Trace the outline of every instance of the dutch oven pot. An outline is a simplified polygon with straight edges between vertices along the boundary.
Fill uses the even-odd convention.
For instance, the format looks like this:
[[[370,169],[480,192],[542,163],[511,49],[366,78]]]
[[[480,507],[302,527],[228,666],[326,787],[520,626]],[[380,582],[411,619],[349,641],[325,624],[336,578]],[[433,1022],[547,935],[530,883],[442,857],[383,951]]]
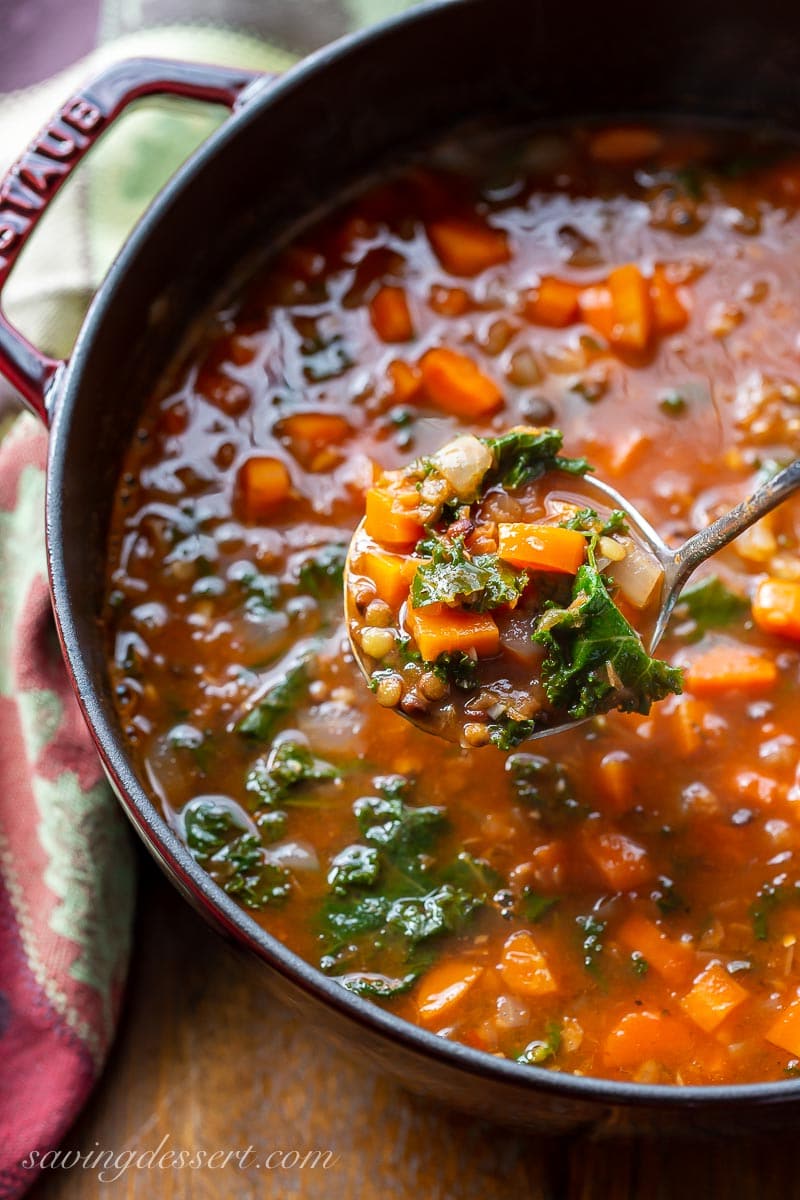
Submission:
[[[122,250],[93,302],[68,363],[44,357],[0,317],[0,369],[50,428],[47,529],[53,604],[69,672],[109,777],[137,831],[173,881],[214,926],[264,964],[263,980],[314,1023],[324,1024],[352,1051],[379,1065],[415,1091],[487,1116],[556,1132],[583,1127],[651,1131],[737,1131],[786,1125],[800,1114],[800,1081],[709,1088],[638,1085],[564,1075],[513,1063],[437,1037],[352,994],[287,951],[209,880],[165,823],[138,779],[112,701],[100,622],[107,530],[116,477],[142,403],[185,335],[191,320],[250,259],[356,179],[462,121],[490,115],[506,122],[660,114],[800,128],[800,19],[791,0],[676,1],[649,11],[646,27],[640,2],[574,6],[542,0],[447,0],[412,12],[313,55],[277,81],[230,69],[140,59],[115,65],[68,102],[8,175],[0,190],[0,288],[48,200],[72,168],[121,110],[135,98],[161,93],[229,104],[233,114],[167,186]]]

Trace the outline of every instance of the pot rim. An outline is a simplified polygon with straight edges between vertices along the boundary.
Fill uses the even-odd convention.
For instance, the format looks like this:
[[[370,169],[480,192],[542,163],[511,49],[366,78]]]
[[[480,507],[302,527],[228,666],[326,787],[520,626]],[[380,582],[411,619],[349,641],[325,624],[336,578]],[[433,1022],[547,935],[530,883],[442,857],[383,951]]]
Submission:
[[[66,427],[83,383],[83,365],[88,351],[115,300],[116,289],[174,197],[188,189],[221,147],[239,136],[273,103],[302,85],[309,76],[358,49],[390,38],[395,29],[425,22],[441,10],[486,2],[482,0],[433,0],[425,6],[406,11],[317,50],[259,90],[254,89],[246,106],[218,128],[171,178],[129,236],[94,297],[79,332],[72,355],[55,380],[46,487],[46,523],[49,578],[58,633],[73,688],[107,774],[126,813],[160,864],[223,932],[312,997],[358,1025],[366,1026],[419,1056],[476,1079],[485,1079],[529,1092],[534,1106],[537,1093],[573,1102],[593,1103],[613,1107],[690,1111],[728,1106],[774,1106],[800,1102],[800,1080],[701,1086],[642,1084],[557,1072],[522,1064],[440,1037],[351,992],[283,945],[241,908],[198,865],[147,794],[102,706],[98,685],[88,665],[78,634],[70,602],[63,541],[64,485],[70,473],[64,449]]]

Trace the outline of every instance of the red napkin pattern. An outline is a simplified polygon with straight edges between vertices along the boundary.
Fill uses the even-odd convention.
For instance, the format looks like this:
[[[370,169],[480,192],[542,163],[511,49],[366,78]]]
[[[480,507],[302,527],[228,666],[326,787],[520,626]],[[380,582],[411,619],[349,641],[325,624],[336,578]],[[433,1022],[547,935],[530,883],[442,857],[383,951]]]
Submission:
[[[21,1166],[33,1152],[64,1148],[63,1140],[100,1071],[114,1031],[127,967],[134,894],[133,849],[126,823],[107,783],[63,669],[46,584],[43,524],[43,506],[46,433],[25,415],[0,444],[0,1131],[0,1200],[18,1197],[34,1181],[37,1171]]]

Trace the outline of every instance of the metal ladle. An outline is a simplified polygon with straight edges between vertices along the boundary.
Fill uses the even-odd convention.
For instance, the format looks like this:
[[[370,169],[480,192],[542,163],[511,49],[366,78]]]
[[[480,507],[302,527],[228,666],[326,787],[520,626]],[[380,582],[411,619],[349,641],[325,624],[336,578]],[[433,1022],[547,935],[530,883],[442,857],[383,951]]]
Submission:
[[[667,546],[661,537],[627,500],[607,484],[585,476],[584,484],[593,487],[615,507],[624,511],[627,521],[646,549],[650,551],[663,568],[664,576],[658,613],[648,647],[651,654],[661,640],[683,587],[699,566],[713,556],[758,521],[800,489],[800,459],[796,459],[760,486],[754,493],[675,549]]]

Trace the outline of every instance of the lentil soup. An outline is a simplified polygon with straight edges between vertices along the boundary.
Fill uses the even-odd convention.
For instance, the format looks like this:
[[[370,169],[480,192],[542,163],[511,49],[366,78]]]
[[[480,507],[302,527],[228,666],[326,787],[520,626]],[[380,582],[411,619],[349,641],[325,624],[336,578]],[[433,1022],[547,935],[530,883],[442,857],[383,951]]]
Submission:
[[[759,475],[795,457],[800,439],[800,155],[768,138],[662,126],[541,131],[449,145],[370,187],[306,230],[257,273],[240,297],[210,317],[143,414],[120,478],[111,533],[105,618],[117,706],[133,756],[168,821],[212,877],[286,945],[350,988],[441,1035],[535,1067],[644,1082],[696,1084],[774,1080],[800,1072],[800,790],[796,693],[800,676],[800,505],[784,505],[728,548],[685,593],[658,654],[683,671],[683,690],[642,713],[609,713],[528,747],[466,749],[420,732],[373,696],[348,651],[341,589],[345,553],[375,479],[465,433],[493,439],[516,426],[557,426],[567,455],[585,457],[669,539],[682,539],[750,492]],[[423,700],[441,698],[441,677],[412,653],[399,666],[403,684]]]

